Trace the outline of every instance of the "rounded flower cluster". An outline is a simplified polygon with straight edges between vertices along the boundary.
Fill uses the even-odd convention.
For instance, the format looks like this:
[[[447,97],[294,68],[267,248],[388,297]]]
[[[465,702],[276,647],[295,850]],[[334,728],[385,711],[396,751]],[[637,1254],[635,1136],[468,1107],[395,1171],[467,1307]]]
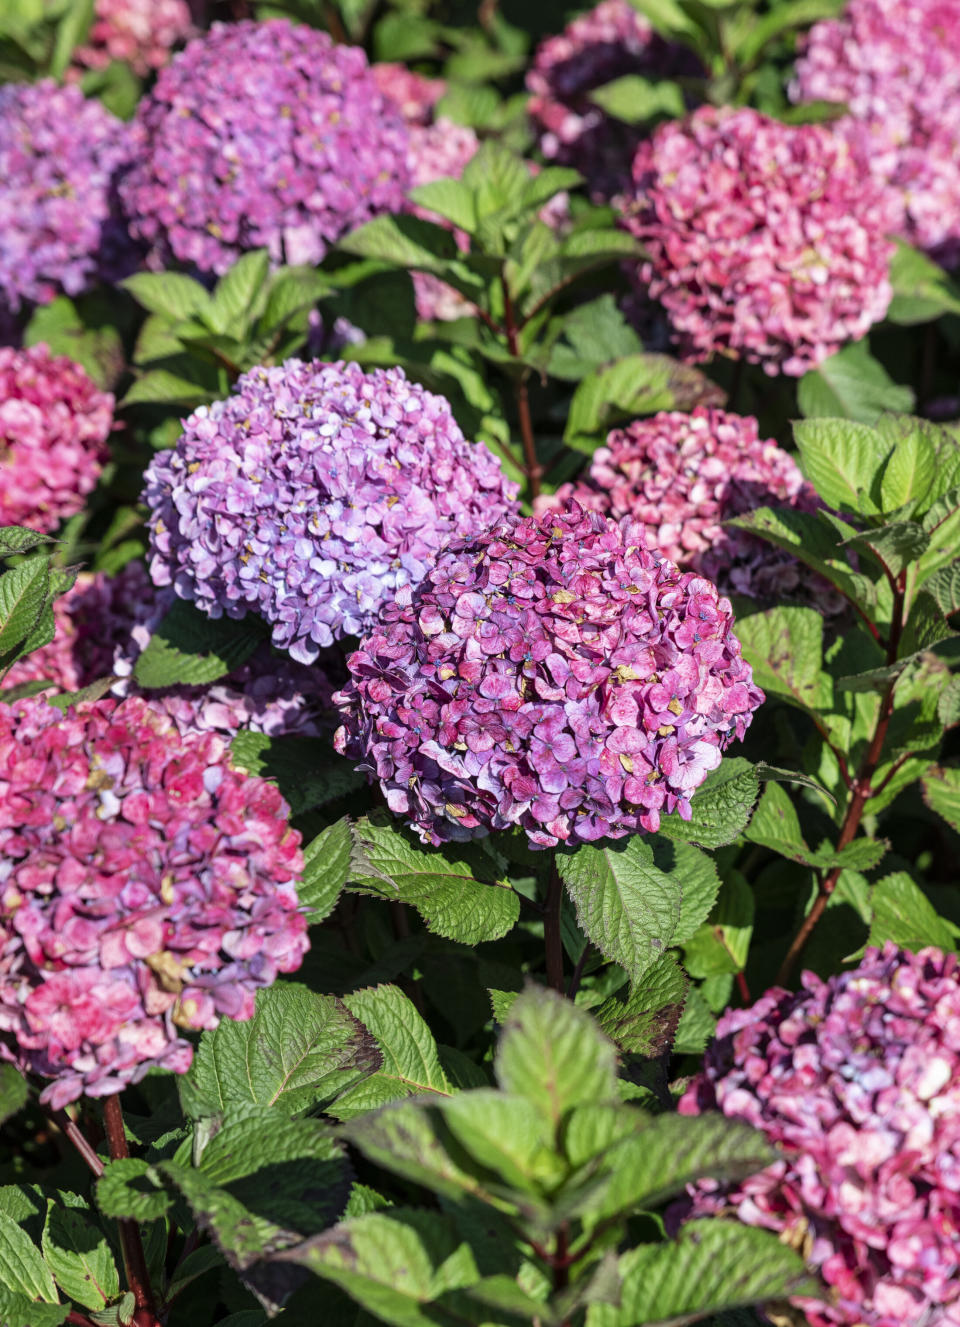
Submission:
[[[186,0],[96,0],[93,21],[84,45],[74,53],[74,64],[88,68],[103,69],[113,61],[127,62],[139,76],[145,76],[167,63],[172,48],[187,37],[191,30],[190,10]]]
[[[176,260],[222,275],[245,250],[266,247],[275,263],[316,263],[339,237],[380,213],[400,210],[408,183],[406,128],[400,116],[383,97],[359,47],[335,46],[324,32],[278,20],[213,25],[209,33],[190,42],[161,73],[136,113],[146,146],[120,189],[133,234],[151,246],[154,263]]]
[[[0,1055],[51,1080],[40,1099],[57,1109],[78,1097],[114,1094],[156,1065],[184,1073],[193,1050],[177,1029],[215,1028],[221,1016],[245,1020],[253,1015],[255,991],[300,966],[309,942],[294,883],[303,867],[298,835],[286,823],[286,805],[274,785],[230,768],[225,740],[214,734],[184,736],[171,721],[138,698],[104,700],[63,715],[40,699],[0,707]]]
[[[60,522],[81,510],[86,496],[94,489],[107,455],[106,440],[112,425],[113,397],[99,390],[81,367],[65,357],[53,357],[43,344],[26,349],[0,348],[0,524],[23,524],[45,532],[55,529]]]
[[[846,104],[850,114],[836,126],[862,155],[868,170],[896,190],[903,204],[901,227],[904,236],[949,267],[960,263],[960,4],[955,0],[850,0],[841,16],[816,23],[808,37],[789,92],[796,102],[822,100]]]
[[[61,87],[48,79],[34,84],[10,84],[0,87],[0,303],[15,311],[23,301],[46,303],[61,291],[75,297],[100,279],[117,280],[134,268],[133,248],[116,204],[115,185],[133,156],[138,134],[94,100],[87,100],[76,86]]]
[[[402,64],[387,62],[379,62],[371,65],[371,72],[383,96],[394,105],[408,125],[426,125],[432,122],[435,106],[447,90],[444,79],[431,79],[419,74]]]
[[[800,376],[851,340],[859,339],[884,315],[893,294],[889,280],[891,197],[860,165],[844,139],[822,125],[788,126],[748,109],[704,107],[685,120],[664,124],[636,152],[631,196],[619,200],[623,225],[642,242],[649,256],[635,272],[640,286],[664,305],[685,359],[698,362],[717,352],[762,365],[767,372]]]
[[[391,810],[409,819],[426,842],[463,839],[519,824],[535,846],[572,844],[659,828],[661,811],[690,816],[690,798],[733,739],[742,736],[762,698],[733,633],[731,607],[710,582],[655,556],[645,547],[643,525],[628,520],[618,523],[576,507],[540,518],[509,517],[484,536],[446,549],[417,588],[404,590],[382,608],[379,623],[347,662],[353,679],[336,698],[345,720],[334,745],[380,783]]]
[[[760,440],[757,419],[697,406],[692,413],[664,412],[610,432],[606,446],[594,453],[588,472],[575,483],[564,484],[552,497],[539,500],[539,509],[567,506],[571,500],[616,519],[628,516],[643,523],[648,546],[673,561],[716,582],[722,591],[766,599],[792,597],[809,585],[809,574],[794,557],[737,528],[725,528],[722,522],[764,506],[813,509],[817,498],[791,457],[771,439]]]
[[[112,674],[118,678],[111,691],[121,697],[137,691],[131,675],[136,662],[176,597],[171,589],[156,591],[141,562],[130,562],[115,578],[99,573],[81,575],[72,589],[54,603],[55,639],[12,666],[3,683],[8,688],[43,679],[61,692],[74,692]],[[178,686],[146,692],[149,702],[169,715],[183,731],[215,731],[232,738],[241,728],[272,735],[314,736],[331,729],[325,718],[330,709],[334,687],[322,660],[308,667],[276,653],[265,643],[244,664],[210,686]]]
[[[800,1301],[812,1327],[897,1327],[960,1323],[960,974],[957,956],[929,948],[912,955],[888,942],[882,950],[869,948],[859,966],[825,982],[806,972],[798,994],[773,988],[749,1009],[727,1012],[720,1021],[702,1073],[691,1083],[678,1108],[686,1115],[714,1109],[752,1123],[780,1148],[786,1157],[731,1191],[703,1182],[692,1190],[694,1214],[733,1210],[746,1223],[772,1229],[802,1248],[832,1290],[827,1303]]]
[[[445,399],[407,381],[401,369],[363,371],[355,364],[289,361],[281,367],[256,369],[240,378],[230,399],[199,409],[187,421],[176,449],[158,454],[146,472],[145,500],[150,508],[151,575],[156,585],[170,585],[210,615],[241,617],[253,607],[271,624],[274,643],[305,664],[336,637],[363,632],[383,602],[400,587],[419,581],[447,542],[484,531],[513,507],[517,486],[504,478],[499,463],[483,445],[466,442]]]

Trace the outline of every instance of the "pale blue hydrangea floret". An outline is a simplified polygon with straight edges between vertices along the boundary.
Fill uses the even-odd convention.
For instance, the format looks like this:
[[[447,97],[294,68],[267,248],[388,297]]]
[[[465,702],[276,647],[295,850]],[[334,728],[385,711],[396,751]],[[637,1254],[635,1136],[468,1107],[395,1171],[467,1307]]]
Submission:
[[[253,608],[272,625],[273,642],[306,664],[337,637],[360,634],[372,623],[382,602],[403,586],[419,583],[446,543],[480,533],[513,509],[517,486],[504,478],[499,463],[484,446],[467,443],[444,398],[408,381],[400,368],[364,373],[356,364],[290,361],[282,366],[257,369],[241,378],[229,400],[198,409],[186,422],[177,448],[160,454],[147,470],[145,498],[151,513],[151,575],[156,585],[170,585],[212,617],[240,617]]]

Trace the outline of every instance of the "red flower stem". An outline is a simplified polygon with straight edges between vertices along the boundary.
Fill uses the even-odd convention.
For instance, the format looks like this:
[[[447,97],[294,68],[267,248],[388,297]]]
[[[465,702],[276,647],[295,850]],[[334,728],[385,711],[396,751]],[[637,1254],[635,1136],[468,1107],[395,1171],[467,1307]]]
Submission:
[[[159,1327],[144,1251],[138,1224],[133,1219],[122,1219],[117,1220],[128,1287],[134,1295],[138,1311],[136,1327]],[[129,1154],[119,1096],[115,1094],[104,1098],[103,1112],[105,1129],[111,1160],[127,1159]]]
[[[836,849],[839,853],[852,842],[858,832],[867,802],[879,789],[872,788],[872,779],[881,760],[885,741],[894,709],[894,695],[898,677],[889,682],[882,699],[874,732],[858,772],[853,781],[850,800],[841,827]],[[842,866],[834,866],[821,879],[817,897],[790,946],[778,972],[777,983],[784,986],[789,982],[795,965],[824,912],[843,870]],[[894,601],[890,635],[886,660],[888,667],[896,661],[903,628],[906,575],[902,571],[894,586]]]
[[[552,859],[544,916],[544,938],[546,957],[546,973],[548,985],[562,996],[565,992],[563,950],[561,930],[561,911],[563,895],[563,883],[557,869],[556,862]]]
[[[740,996],[744,1006],[748,1006],[751,1002],[751,997],[749,987],[745,975],[743,971],[739,971],[736,975],[736,982]]]
[[[47,1112],[52,1121],[71,1142],[87,1166],[97,1179],[103,1174],[104,1166],[93,1147],[77,1124],[63,1110]]]
[[[531,499],[535,499],[540,493],[543,470],[538,460],[529,402],[526,371],[522,371],[516,382],[516,401],[527,476]],[[504,328],[510,353],[517,361],[521,358],[515,314],[506,278],[501,277],[504,306]]]

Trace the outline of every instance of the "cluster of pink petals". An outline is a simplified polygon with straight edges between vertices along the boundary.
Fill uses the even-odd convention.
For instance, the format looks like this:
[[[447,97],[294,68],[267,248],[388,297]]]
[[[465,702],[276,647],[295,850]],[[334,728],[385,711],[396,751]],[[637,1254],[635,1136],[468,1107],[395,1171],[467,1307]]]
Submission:
[[[902,203],[901,234],[949,267],[960,263],[960,3],[956,0],[850,0],[840,17],[820,21],[808,35],[789,91],[794,102],[821,100],[845,104],[850,112],[837,126],[877,178],[893,187]]]
[[[85,497],[94,489],[107,455],[106,440],[112,426],[114,397],[99,390],[81,367],[65,357],[53,357],[42,343],[27,349],[0,348],[0,525],[22,524],[47,533],[82,509]]]
[[[888,269],[893,247],[887,236],[893,224],[889,193],[866,171],[843,137],[822,125],[789,126],[748,109],[703,107],[684,120],[661,125],[650,140],[640,145],[633,162],[633,192],[619,200],[623,225],[642,242],[649,256],[634,273],[637,284],[665,307],[682,354],[691,363],[719,353],[761,364],[769,374],[802,375],[849,341],[861,338],[885,313],[892,295]]]
[[[783,1151],[785,1158],[729,1192],[703,1182],[692,1191],[694,1215],[733,1209],[743,1222],[772,1229],[802,1248],[831,1288],[828,1303],[801,1302],[812,1327],[897,1327],[960,1324],[960,974],[957,956],[930,948],[911,955],[888,942],[882,950],[868,949],[860,965],[825,982],[806,972],[798,994],[774,988],[749,1009],[727,1012],[720,1021],[702,1071],[680,1101],[684,1115],[715,1109],[752,1123]]]
[[[714,580],[722,592],[778,600],[804,594],[810,583],[809,574],[795,558],[734,527],[725,528],[723,522],[763,506],[814,509],[818,500],[791,457],[771,439],[760,440],[756,419],[698,406],[692,413],[664,412],[610,432],[606,446],[595,451],[587,473],[575,482],[562,485],[553,496],[538,499],[538,511],[567,506],[571,500],[616,519],[627,516],[644,524],[647,545],[679,565]]]
[[[101,572],[81,575],[72,589],[54,603],[55,640],[16,663],[5,676],[5,689],[43,680],[62,693],[77,691],[112,674],[118,679],[110,690],[119,697],[139,691],[131,675],[137,659],[150,642],[154,631],[177,597],[171,589],[157,591],[141,562],[131,562],[114,578]],[[334,689],[322,660],[307,668],[263,644],[247,661],[224,678],[206,686],[177,686],[144,692],[151,705],[166,712],[184,732],[214,731],[231,738],[242,728],[275,736],[315,736],[330,729],[327,719]]]
[[[731,607],[710,582],[656,556],[645,548],[643,525],[628,520],[618,523],[576,507],[540,518],[507,517],[483,536],[448,547],[417,587],[405,589],[383,607],[378,623],[348,660],[352,681],[335,697],[344,718],[334,745],[381,785],[389,806],[433,844],[520,825],[536,847],[579,843],[659,828],[661,811],[690,815],[690,798],[733,739],[742,736],[762,698],[733,634]]]
[[[223,274],[246,249],[268,248],[274,263],[319,263],[330,245],[377,214],[401,210],[408,181],[408,133],[401,117],[381,93],[360,47],[334,45],[327,33],[279,20],[217,24],[174,57],[138,108],[137,120],[146,144],[120,190],[132,233],[151,247],[153,263],[164,265],[174,259],[193,264],[202,271]]]
[[[628,0],[601,0],[600,4],[573,19],[561,34],[544,39],[535,54],[533,63],[525,79],[531,97],[527,108],[541,128],[540,146],[545,157],[581,171],[597,198],[607,198],[629,184],[631,159],[641,136],[636,129],[608,116],[590,98],[591,92],[627,74],[666,80],[696,67],[691,54],[666,43]]]
[[[113,61],[126,62],[141,77],[166,64],[173,47],[187,38],[191,31],[190,9],[185,0],[96,0],[93,21],[85,42],[74,54],[73,61],[78,66],[96,69],[104,68]]]
[[[379,62],[371,65],[371,72],[383,96],[396,107],[408,125],[427,125],[433,122],[435,104],[445,95],[446,85],[444,79],[432,79],[419,74],[402,64],[389,62]]]
[[[0,305],[16,312],[23,302],[47,303],[62,291],[74,297],[101,280],[116,280],[132,271],[137,259],[116,199],[117,182],[138,149],[138,131],[115,117],[98,100],[87,100],[77,86],[61,87],[49,79],[33,84],[8,84],[0,88]]]
[[[115,1094],[154,1065],[185,1073],[193,1050],[178,1030],[216,1027],[220,1017],[251,1018],[256,991],[299,967],[309,943],[294,884],[303,866],[299,835],[287,825],[287,807],[274,785],[230,768],[225,740],[213,733],[186,735],[141,698],[103,700],[63,714],[39,698],[0,708],[0,1055],[52,1081],[40,1098],[55,1109],[79,1097]]]

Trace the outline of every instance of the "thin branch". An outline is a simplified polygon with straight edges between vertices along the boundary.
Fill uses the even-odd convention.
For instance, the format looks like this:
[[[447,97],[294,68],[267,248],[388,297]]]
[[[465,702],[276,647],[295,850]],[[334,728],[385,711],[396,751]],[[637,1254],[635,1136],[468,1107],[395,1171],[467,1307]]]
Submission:
[[[68,1116],[64,1110],[48,1111],[49,1118],[57,1126],[73,1145],[83,1160],[95,1177],[99,1178],[104,1173],[104,1166],[96,1152],[77,1124]]]
[[[137,1319],[138,1327],[160,1327],[154,1302],[139,1225],[135,1220],[122,1218],[117,1220],[128,1287],[134,1296],[139,1313]],[[109,1151],[112,1160],[121,1160],[129,1157],[122,1112],[119,1096],[115,1094],[104,1098],[103,1115]]]
[[[517,379],[515,392],[517,409],[524,454],[526,472],[532,500],[540,494],[543,471],[537,457],[535,439],[530,408],[527,382],[528,374],[524,369]],[[504,305],[505,329],[509,352],[518,361],[522,358],[518,340],[518,330],[508,284],[505,276],[501,276],[501,282]]]

